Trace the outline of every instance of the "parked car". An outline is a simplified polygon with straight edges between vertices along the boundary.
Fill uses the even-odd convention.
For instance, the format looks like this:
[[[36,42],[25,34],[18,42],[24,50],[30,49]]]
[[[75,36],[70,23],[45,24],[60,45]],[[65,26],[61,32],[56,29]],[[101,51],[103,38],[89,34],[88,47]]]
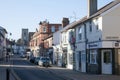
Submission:
[[[35,59],[34,63],[38,65],[38,63],[40,59],[40,57],[35,57]]]
[[[32,57],[29,59],[31,63],[35,63],[35,57]]]
[[[20,57],[25,58],[26,56],[26,54],[22,51],[21,50]]]
[[[28,60],[33,56],[33,53],[31,51],[27,51],[26,53],[27,55],[26,56]]]
[[[51,66],[52,62],[51,64],[51,61],[49,57],[41,57],[38,63],[38,65],[43,66],[47,66],[45,67]]]

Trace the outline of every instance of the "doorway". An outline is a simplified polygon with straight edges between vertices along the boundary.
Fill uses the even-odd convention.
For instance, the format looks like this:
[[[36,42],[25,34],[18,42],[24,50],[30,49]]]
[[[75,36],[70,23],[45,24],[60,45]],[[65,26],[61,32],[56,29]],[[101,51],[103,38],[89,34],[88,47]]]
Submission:
[[[102,74],[112,74],[112,50],[102,50],[102,54],[101,58],[102,62],[101,60],[102,64]]]

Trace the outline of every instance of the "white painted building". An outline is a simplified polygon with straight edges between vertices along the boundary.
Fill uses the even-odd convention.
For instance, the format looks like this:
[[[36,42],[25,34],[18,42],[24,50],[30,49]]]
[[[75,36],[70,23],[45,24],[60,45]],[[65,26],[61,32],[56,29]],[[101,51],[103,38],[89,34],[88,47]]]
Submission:
[[[87,18],[85,16],[83,19],[79,20],[77,25],[76,25],[75,29],[76,33],[75,31],[76,39],[76,43],[75,56],[75,69],[78,71],[82,72],[86,72],[86,39],[85,34],[86,36],[85,32],[85,28],[86,30],[85,26],[86,25],[81,22],[81,21]],[[79,25],[79,23],[80,23],[80,24]]]
[[[74,29],[69,29],[72,27],[75,25],[76,25],[77,22],[76,21],[72,23],[71,23],[61,30],[62,39],[61,40],[61,44],[60,44],[62,48],[62,53],[63,51],[62,56],[62,60],[63,66],[69,69],[73,69],[73,60],[75,45],[75,34]]]
[[[116,0],[108,4],[99,10],[88,16],[87,19],[83,20],[81,20],[76,26],[78,27],[75,27],[76,33],[76,47],[78,47],[74,50],[76,51],[75,55],[75,60],[76,70],[78,70],[82,72],[85,72],[99,74],[120,74],[120,53],[119,55],[120,51],[120,21],[119,23],[120,19],[119,15],[120,9],[120,0]],[[91,2],[92,7],[94,7],[94,6]],[[98,0],[93,0],[96,1]],[[88,0],[90,1],[92,0]]]
[[[57,65],[58,66],[62,66],[62,54],[60,45],[61,37],[61,31],[60,30],[54,33],[53,34],[53,63]],[[59,37],[58,38],[58,36],[59,36]]]

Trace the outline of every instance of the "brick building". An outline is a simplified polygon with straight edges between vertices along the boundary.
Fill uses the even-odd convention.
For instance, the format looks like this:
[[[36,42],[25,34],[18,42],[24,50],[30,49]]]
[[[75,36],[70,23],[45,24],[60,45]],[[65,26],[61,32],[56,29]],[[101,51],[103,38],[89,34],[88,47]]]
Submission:
[[[30,43],[30,47],[33,52],[35,57],[40,56],[44,56],[44,46],[43,39],[47,38],[48,36],[62,28],[62,24],[51,24],[47,21],[44,21],[39,23],[39,28],[34,34],[31,39],[29,45]]]

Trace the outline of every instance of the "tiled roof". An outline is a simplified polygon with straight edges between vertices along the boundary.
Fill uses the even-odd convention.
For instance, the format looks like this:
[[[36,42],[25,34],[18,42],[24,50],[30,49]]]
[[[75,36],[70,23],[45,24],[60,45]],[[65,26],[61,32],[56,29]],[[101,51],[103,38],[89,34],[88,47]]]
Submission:
[[[103,7],[96,12],[96,13],[89,17],[89,19],[97,16],[110,9],[116,5],[120,3],[120,0],[117,0],[113,1]]]

